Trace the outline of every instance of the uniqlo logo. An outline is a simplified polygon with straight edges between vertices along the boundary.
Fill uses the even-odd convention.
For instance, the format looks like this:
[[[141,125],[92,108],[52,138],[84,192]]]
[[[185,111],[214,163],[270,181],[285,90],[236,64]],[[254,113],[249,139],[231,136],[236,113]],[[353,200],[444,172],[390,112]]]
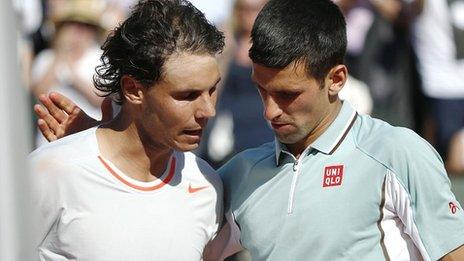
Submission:
[[[344,165],[336,165],[334,166],[326,166],[324,170],[323,187],[327,187],[338,186],[342,184],[343,177]]]

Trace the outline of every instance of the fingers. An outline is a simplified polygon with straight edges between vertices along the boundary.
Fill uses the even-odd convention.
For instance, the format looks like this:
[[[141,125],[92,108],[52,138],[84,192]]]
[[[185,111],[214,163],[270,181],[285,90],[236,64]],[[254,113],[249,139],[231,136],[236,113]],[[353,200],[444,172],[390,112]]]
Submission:
[[[49,133],[50,132],[55,136],[53,140],[57,139],[57,135],[64,131],[60,128],[60,123],[48,112],[46,108],[45,108],[40,105],[34,105],[34,110],[37,115],[41,121],[38,121],[39,128],[44,136],[46,137],[50,142],[49,137],[51,137]]]
[[[81,111],[79,107],[73,102],[65,96],[59,93],[55,92],[51,92],[48,96],[55,106],[60,109],[67,113],[68,115],[75,114],[79,114]]]
[[[50,129],[47,124],[43,119],[39,119],[37,122],[39,129],[44,137],[50,142],[56,140],[57,138],[54,134]]]
[[[103,101],[101,106],[102,114],[102,118],[101,122],[105,122],[110,121],[113,117],[112,100],[108,97],[106,97]]]
[[[40,95],[39,97],[39,101],[45,106],[47,113],[51,114],[56,120],[57,121],[60,123],[64,122],[67,118],[68,116],[62,109],[58,108],[54,102],[48,97],[45,95]],[[37,113],[39,116],[38,112]]]
[[[55,126],[55,129],[58,125],[58,122],[53,118],[45,108],[40,105],[35,104],[37,105],[34,106],[34,110],[36,114],[39,118],[37,122],[38,127],[42,134],[49,142],[57,139],[55,132],[51,130],[49,126],[51,125]]]
[[[66,97],[56,92],[52,92],[47,96],[42,94],[39,98],[43,105],[35,105],[34,110],[40,120],[37,123],[42,134],[48,141],[52,141],[81,130],[97,124],[95,120],[90,117],[73,102]],[[111,109],[104,109],[111,115]],[[111,107],[110,103],[107,107]]]

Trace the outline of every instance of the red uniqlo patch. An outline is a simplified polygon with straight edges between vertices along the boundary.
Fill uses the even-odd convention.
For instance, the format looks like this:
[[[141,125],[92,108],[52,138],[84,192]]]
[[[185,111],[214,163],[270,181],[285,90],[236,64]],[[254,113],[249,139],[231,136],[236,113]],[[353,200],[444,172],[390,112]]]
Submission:
[[[336,165],[334,166],[326,166],[324,170],[324,172],[323,187],[327,187],[338,186],[342,184],[343,177],[344,165]]]

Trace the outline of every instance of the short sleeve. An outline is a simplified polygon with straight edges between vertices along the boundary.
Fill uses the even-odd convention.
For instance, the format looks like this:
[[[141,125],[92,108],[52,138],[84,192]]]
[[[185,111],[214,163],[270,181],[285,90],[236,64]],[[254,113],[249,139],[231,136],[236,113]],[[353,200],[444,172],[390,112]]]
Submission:
[[[243,177],[247,172],[246,167],[246,162],[242,158],[242,152],[234,157],[220,168],[218,172],[221,177],[223,181],[224,193],[224,208],[225,212],[232,211],[231,209],[232,203],[232,199],[237,197],[237,191],[240,185],[241,181]]]
[[[436,260],[455,249],[464,244],[464,212],[451,190],[451,185],[441,158],[431,145],[411,131],[403,129],[400,133],[398,148],[395,152],[392,164],[392,171],[389,178],[387,174],[387,186],[390,190],[397,214],[403,222],[407,233],[412,237],[422,254],[427,256],[432,260]]]
[[[212,186],[214,189],[214,193],[211,193],[211,197],[213,198],[211,216],[208,227],[207,232],[209,238],[211,239],[217,236],[217,234],[223,220],[224,215],[223,206],[223,187],[221,179],[217,173],[207,162],[202,159],[195,156],[196,165],[198,166],[201,173]]]
[[[45,156],[47,155],[33,153],[29,157],[30,176],[33,211],[34,228],[33,239],[33,244],[36,249],[33,250],[36,254],[47,239],[54,231],[54,227],[59,219],[60,215],[61,207],[60,187],[58,183],[57,175],[60,175],[60,166],[55,159]]]

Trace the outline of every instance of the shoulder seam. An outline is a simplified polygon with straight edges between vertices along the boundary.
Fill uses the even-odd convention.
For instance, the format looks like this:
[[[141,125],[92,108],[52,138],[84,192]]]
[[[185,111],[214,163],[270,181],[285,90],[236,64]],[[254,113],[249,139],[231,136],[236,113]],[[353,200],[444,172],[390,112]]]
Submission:
[[[393,168],[389,166],[385,163],[383,162],[379,159],[371,155],[362,148],[361,147],[358,143],[356,139],[354,137],[354,141],[356,149],[357,149],[370,158],[386,168],[388,170],[394,172],[392,173],[396,173],[396,172]]]
[[[253,170],[256,165],[273,154],[273,151],[271,151],[271,153],[264,155],[266,156],[261,157],[257,160],[256,161],[249,169],[246,174],[247,177],[249,173]],[[245,179],[241,179],[241,180],[238,186],[236,187],[243,187],[242,185]]]

